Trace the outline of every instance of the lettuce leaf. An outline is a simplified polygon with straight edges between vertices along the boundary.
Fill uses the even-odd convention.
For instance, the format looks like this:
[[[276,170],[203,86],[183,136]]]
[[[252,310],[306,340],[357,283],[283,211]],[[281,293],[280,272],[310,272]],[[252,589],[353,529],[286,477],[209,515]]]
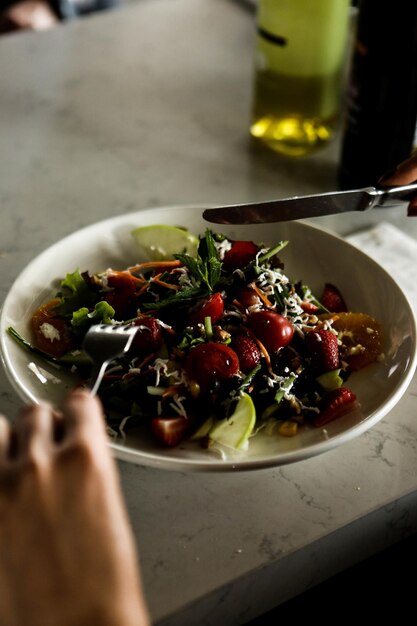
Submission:
[[[57,297],[60,298],[60,302],[54,309],[59,315],[68,316],[82,307],[91,307],[97,300],[97,293],[90,288],[80,273],[78,269],[71,273],[67,274],[65,278],[61,282],[61,291],[57,293]]]

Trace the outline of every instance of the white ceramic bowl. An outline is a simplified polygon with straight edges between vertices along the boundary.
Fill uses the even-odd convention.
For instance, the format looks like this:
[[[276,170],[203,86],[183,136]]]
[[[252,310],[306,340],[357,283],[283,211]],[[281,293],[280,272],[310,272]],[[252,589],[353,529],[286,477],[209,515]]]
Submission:
[[[116,456],[121,459],[145,465],[178,470],[218,470],[257,469],[295,462],[326,451],[350,440],[372,427],[390,411],[402,396],[412,378],[416,363],[416,333],[414,317],[410,305],[400,288],[386,272],[370,258],[337,236],[300,222],[215,228],[232,237],[271,244],[287,238],[290,243],[280,255],[285,264],[285,274],[308,285],[319,295],[325,282],[335,283],[341,290],[351,310],[369,313],[381,322],[384,333],[384,359],[351,376],[348,383],[357,395],[361,407],[321,429],[304,429],[294,438],[258,436],[251,439],[249,449],[225,460],[191,442],[171,450],[160,447],[146,434],[129,435],[125,441],[110,444]],[[78,231],[55,244],[33,260],[15,281],[4,303],[0,320],[2,358],[7,372],[18,394],[26,401],[46,400],[58,404],[65,393],[76,382],[73,376],[46,364],[18,346],[5,331],[12,325],[24,336],[29,336],[28,321],[32,311],[54,293],[61,278],[76,268],[93,272],[110,267],[121,269],[139,262],[130,231],[140,225],[163,223],[184,226],[196,234],[202,233],[209,225],[201,219],[201,207],[167,207],[140,211],[103,221]]]

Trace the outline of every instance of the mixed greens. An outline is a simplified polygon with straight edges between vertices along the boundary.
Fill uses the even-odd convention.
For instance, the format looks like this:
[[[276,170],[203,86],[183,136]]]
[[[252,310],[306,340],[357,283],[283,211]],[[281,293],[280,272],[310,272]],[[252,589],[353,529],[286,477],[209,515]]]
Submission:
[[[378,359],[381,353],[381,332],[377,321],[363,313],[350,313],[338,289],[332,285],[325,285],[319,300],[303,282],[294,282],[286,276],[280,255],[288,243],[284,241],[271,248],[248,241],[236,241],[208,230],[199,239],[196,255],[180,250],[170,259],[148,261],[121,271],[109,269],[93,274],[77,270],[65,277],[56,296],[34,312],[31,320],[33,336],[29,343],[12,328],[9,333],[26,348],[61,366],[68,366],[79,373],[81,383],[88,383],[90,365],[82,350],[84,336],[90,326],[95,323],[136,325],[137,330],[129,355],[114,362],[108,369],[99,392],[107,415],[109,430],[114,436],[123,436],[131,428],[146,427],[161,444],[174,447],[190,437],[207,447],[215,441],[234,448],[244,447],[251,434],[272,422],[277,425],[278,436],[295,436],[300,427],[322,427],[352,408],[356,401],[355,394],[344,384],[350,374]]]

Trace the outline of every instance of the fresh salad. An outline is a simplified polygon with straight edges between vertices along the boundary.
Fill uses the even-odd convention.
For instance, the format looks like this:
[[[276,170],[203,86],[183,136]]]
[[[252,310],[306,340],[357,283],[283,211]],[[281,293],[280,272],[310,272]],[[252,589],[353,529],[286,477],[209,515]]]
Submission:
[[[115,437],[124,437],[130,428],[148,428],[157,443],[167,446],[177,446],[190,438],[206,448],[216,443],[233,449],[245,448],[260,429],[274,427],[271,431],[278,437],[294,437],[302,428],[322,428],[354,407],[358,400],[346,381],[352,373],[381,358],[381,329],[378,321],[365,313],[350,312],[337,286],[326,283],[318,297],[301,281],[295,282],[285,274],[282,258],[288,242],[282,241],[271,247],[250,241],[232,240],[221,234],[208,230],[198,238],[179,228],[154,226],[135,229],[134,238],[145,247],[149,260],[121,270],[109,268],[97,273],[75,270],[62,280],[60,290],[51,300],[34,311],[31,319],[32,337],[29,341],[10,328],[9,333],[26,348],[61,367],[68,367],[79,374],[81,384],[87,384],[91,365],[83,352],[83,338],[91,325],[99,323],[136,326],[137,330],[129,353],[109,366],[99,391],[106,412],[109,432]],[[167,235],[178,251],[172,255],[148,242],[155,236]]]

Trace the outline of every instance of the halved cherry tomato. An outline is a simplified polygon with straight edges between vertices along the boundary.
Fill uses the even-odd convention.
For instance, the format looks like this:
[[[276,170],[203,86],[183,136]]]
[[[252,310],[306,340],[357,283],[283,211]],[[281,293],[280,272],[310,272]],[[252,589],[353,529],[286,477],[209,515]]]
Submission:
[[[59,358],[74,347],[74,342],[72,337],[70,324],[64,319],[56,315],[54,309],[59,303],[60,299],[54,299],[39,307],[32,315],[31,324],[34,336],[34,343],[36,347],[52,356]]]
[[[190,420],[183,416],[178,415],[171,417],[161,417],[163,416],[154,417],[151,421],[152,430],[157,439],[166,446],[173,447],[177,445],[185,439],[190,427]]]
[[[257,305],[261,305],[261,300],[255,290],[249,287],[241,289],[237,295],[237,300],[246,308]]]
[[[149,354],[157,350],[162,345],[162,332],[161,327],[156,318],[144,315],[141,315],[135,320],[134,325],[139,326],[139,328],[135,335],[130,352],[137,353],[144,355]]]
[[[202,301],[191,313],[189,317],[189,321],[191,325],[195,325],[199,323],[204,323],[205,317],[210,317],[212,324],[215,324],[221,317],[224,311],[224,301],[222,296],[218,291],[208,298]]]
[[[234,376],[239,370],[239,362],[238,357],[234,350],[223,344],[211,342],[209,343],[199,344],[192,349],[188,356],[186,367],[190,377],[204,387],[215,381],[228,379]]]
[[[269,351],[274,352],[283,347],[287,346],[292,340],[294,332],[292,324],[282,315],[270,310],[261,310],[251,313],[248,317],[247,326],[265,347]]]
[[[223,262],[224,268],[230,271],[243,268],[255,258],[259,250],[258,246],[254,243],[250,241],[234,241],[230,250],[227,251],[224,255]]]

